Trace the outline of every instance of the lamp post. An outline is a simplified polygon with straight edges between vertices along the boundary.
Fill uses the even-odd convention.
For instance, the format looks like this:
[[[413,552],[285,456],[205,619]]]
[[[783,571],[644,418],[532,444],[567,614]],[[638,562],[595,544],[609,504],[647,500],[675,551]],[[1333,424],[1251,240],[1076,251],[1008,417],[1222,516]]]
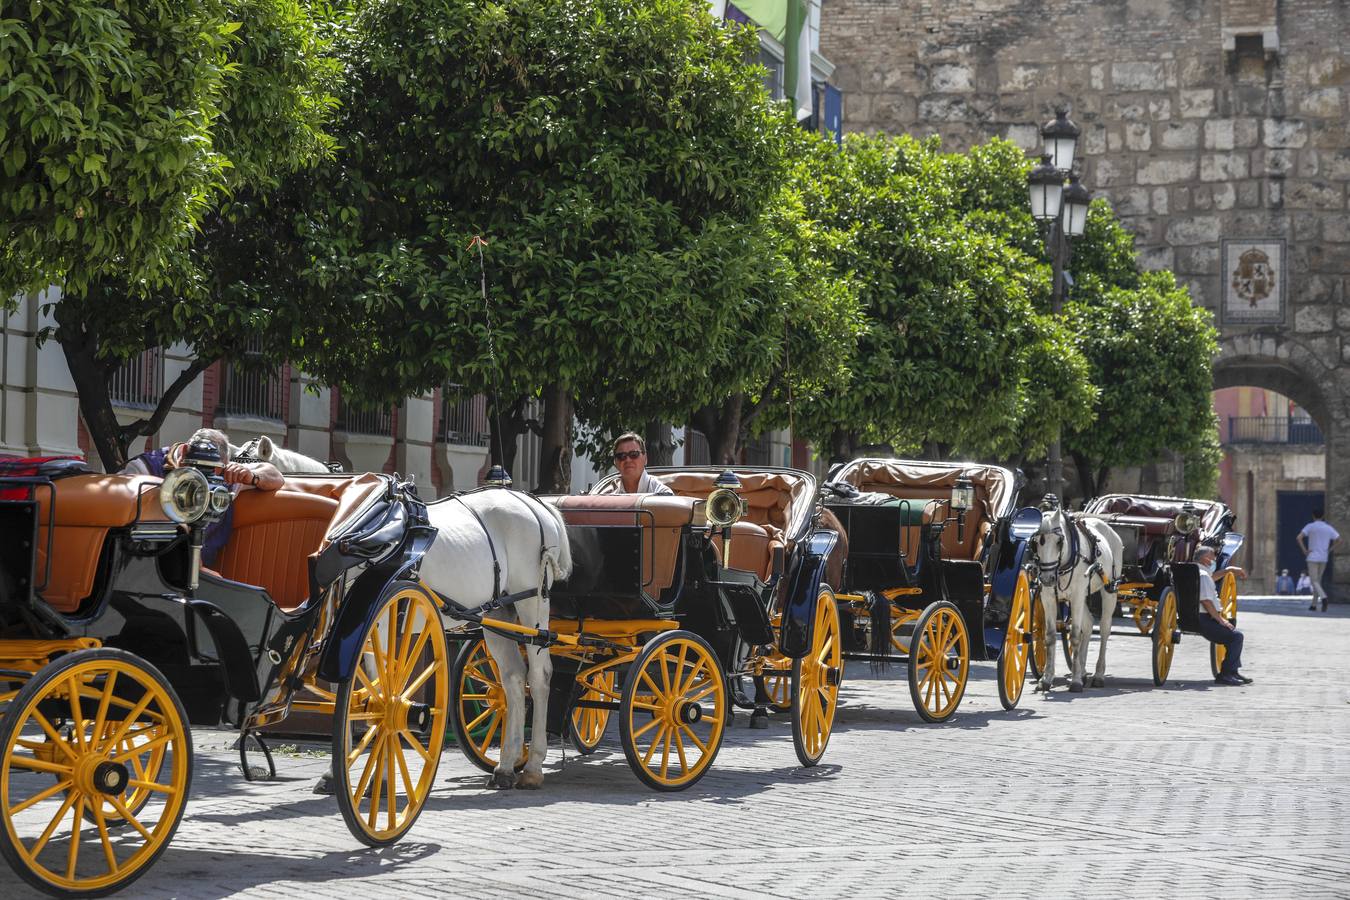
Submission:
[[[1045,227],[1046,248],[1052,264],[1051,310],[1054,315],[1061,314],[1064,295],[1065,270],[1071,254],[1070,239],[1083,235],[1091,194],[1073,171],[1079,128],[1067,118],[1067,108],[1061,107],[1056,109],[1056,117],[1041,129],[1045,149],[1040,162],[1028,175],[1028,192],[1033,217]],[[1050,493],[1064,497],[1061,446],[1058,437],[1050,445],[1048,456],[1047,487]]]

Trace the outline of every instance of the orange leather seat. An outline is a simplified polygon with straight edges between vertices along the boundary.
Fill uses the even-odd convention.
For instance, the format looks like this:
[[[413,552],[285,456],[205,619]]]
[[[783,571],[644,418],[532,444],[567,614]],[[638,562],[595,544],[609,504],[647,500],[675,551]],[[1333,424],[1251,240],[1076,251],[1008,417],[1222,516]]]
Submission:
[[[339,501],[317,493],[283,489],[275,492],[244,490],[235,497],[232,529],[229,540],[219,556],[216,568],[226,578],[264,588],[280,609],[289,611],[300,607],[309,597],[309,572],[307,557],[318,550],[339,508]]]
[[[73,613],[91,593],[102,547],[110,529],[128,526],[137,519],[138,506],[142,521],[167,521],[158,499],[161,479],[152,476],[91,474],[71,476],[54,481],[55,501],[54,533],[50,536],[53,561],[47,582],[39,593],[46,602],[59,612]],[[40,586],[47,572],[48,516],[51,510],[52,491],[40,486],[33,494],[38,503],[37,582]]]
[[[643,584],[649,596],[656,598],[673,583],[680,550],[680,543],[684,528],[693,522],[695,503],[691,498],[649,494],[609,494],[599,495],[561,496],[540,498],[560,508],[565,523],[578,526],[634,526],[642,528],[643,552]]]

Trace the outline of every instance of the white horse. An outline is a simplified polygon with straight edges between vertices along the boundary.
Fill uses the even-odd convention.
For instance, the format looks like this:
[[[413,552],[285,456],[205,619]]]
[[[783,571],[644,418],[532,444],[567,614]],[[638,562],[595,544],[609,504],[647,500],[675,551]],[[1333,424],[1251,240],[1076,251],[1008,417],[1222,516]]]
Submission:
[[[1094,688],[1104,686],[1106,652],[1123,562],[1123,544],[1116,532],[1101,518],[1067,513],[1057,507],[1043,510],[1042,526],[1032,540],[1039,567],[1041,587],[1040,593],[1046,624],[1046,663],[1036,690],[1049,691],[1053,683],[1055,652],[1054,641],[1059,601],[1066,598],[1070,606],[1072,661],[1069,690],[1080,693],[1084,686],[1087,653],[1094,624],[1088,598],[1093,592],[1101,592],[1099,654],[1091,684]]]
[[[278,446],[268,437],[264,435],[248,441],[240,448],[231,448],[232,458],[242,455],[273,464],[283,474],[326,473],[332,471],[325,463],[300,453]]]
[[[547,629],[551,614],[547,593],[554,580],[568,576],[572,566],[570,544],[560,511],[522,492],[490,488],[444,499],[428,506],[430,520],[439,533],[421,563],[421,577],[436,592],[467,609],[479,609],[502,595],[521,597],[513,603],[484,614],[538,629]],[[499,763],[488,779],[489,788],[539,788],[547,749],[547,711],[552,665],[548,647],[527,646],[524,661],[516,641],[484,628],[486,646],[500,673],[507,706]],[[517,783],[513,764],[520,759],[524,741],[526,667],[533,704],[532,735],[528,759]]]

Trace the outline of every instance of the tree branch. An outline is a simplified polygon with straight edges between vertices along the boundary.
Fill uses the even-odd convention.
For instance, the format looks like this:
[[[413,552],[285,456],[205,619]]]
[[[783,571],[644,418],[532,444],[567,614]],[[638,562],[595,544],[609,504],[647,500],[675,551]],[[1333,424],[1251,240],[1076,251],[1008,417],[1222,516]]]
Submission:
[[[751,424],[765,408],[768,400],[781,382],[785,371],[781,368],[776,368],[756,401],[742,414],[741,427],[742,435],[748,434],[748,430]]]
[[[147,419],[138,419],[120,428],[118,436],[121,443],[125,446],[138,436],[148,436],[157,432],[179,396],[197,377],[214,363],[215,359],[197,358],[167,387],[152,415]]]

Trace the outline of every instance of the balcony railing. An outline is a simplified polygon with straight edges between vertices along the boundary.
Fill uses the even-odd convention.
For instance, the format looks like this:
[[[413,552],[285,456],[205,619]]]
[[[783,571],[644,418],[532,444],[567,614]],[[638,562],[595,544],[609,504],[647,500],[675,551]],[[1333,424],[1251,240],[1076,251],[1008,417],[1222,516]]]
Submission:
[[[109,396],[114,405],[151,409],[158,405],[164,390],[164,357],[162,348],[154,348],[145,351],[135,358],[128,360],[113,373],[109,383]]]
[[[338,430],[353,434],[359,434],[383,436],[392,436],[392,414],[390,408],[370,408],[349,404],[340,398],[336,426]]]
[[[485,395],[463,395],[458,385],[447,385],[442,393],[441,430],[438,439],[445,443],[487,448],[490,441],[490,426],[487,411],[487,399]]]
[[[1226,443],[1234,444],[1243,443],[1308,445],[1324,443],[1324,439],[1319,427],[1312,419],[1280,417],[1228,417]]]

